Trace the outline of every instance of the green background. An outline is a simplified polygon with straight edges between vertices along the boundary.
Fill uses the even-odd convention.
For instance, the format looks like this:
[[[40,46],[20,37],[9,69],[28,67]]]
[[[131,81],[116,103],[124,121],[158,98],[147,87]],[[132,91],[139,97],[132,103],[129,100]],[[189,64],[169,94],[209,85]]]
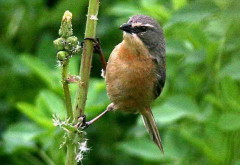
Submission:
[[[127,21],[130,16],[137,14],[143,14],[151,16],[158,20],[163,27],[167,44],[167,78],[165,87],[162,94],[153,104],[153,111],[162,136],[165,154],[161,154],[157,147],[151,142],[139,115],[135,115],[118,112],[110,113],[92,126],[87,129],[88,146],[90,150],[82,162],[89,165],[139,165],[240,165],[240,66],[240,0],[101,0],[97,33],[101,41],[107,59],[112,49],[122,40],[122,32],[118,29],[121,24]],[[56,51],[53,46],[52,41],[58,37],[58,31],[64,10],[70,10],[73,14],[73,25],[74,33],[82,41],[84,32],[88,0],[0,0],[0,124],[0,165],[60,165],[65,163],[65,149],[58,149],[63,139],[63,132],[52,124],[52,113],[64,119],[65,113],[60,78],[60,72],[56,62]],[[98,56],[94,56],[86,113],[89,120],[104,110],[109,103],[106,93],[104,80],[100,77],[101,67]],[[71,74],[77,74],[79,69],[79,54],[71,59]],[[76,85],[71,85],[71,90],[74,98]]]

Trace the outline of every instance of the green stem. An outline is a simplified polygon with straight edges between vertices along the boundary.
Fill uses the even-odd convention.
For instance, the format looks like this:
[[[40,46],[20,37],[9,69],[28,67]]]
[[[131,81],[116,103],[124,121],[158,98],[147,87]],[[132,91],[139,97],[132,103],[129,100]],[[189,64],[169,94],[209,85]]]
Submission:
[[[69,141],[67,145],[67,156],[65,165],[77,165],[76,156],[76,146],[73,142],[72,144],[72,141]],[[68,135],[70,139],[73,139],[74,135],[75,134],[71,133]]]
[[[67,60],[63,62],[62,71],[62,83],[64,92],[65,100],[66,107],[67,113],[67,117],[70,118],[70,122],[73,118],[72,106],[71,99],[70,91],[69,89],[68,82],[66,81],[68,73],[69,59],[67,59]]]
[[[76,107],[73,113],[74,113],[74,119],[76,119],[75,122],[77,122],[77,119],[84,114],[85,105],[86,105],[87,96],[89,80],[91,67],[93,51],[93,45],[92,41],[88,40],[86,40],[84,44],[83,51],[81,58],[81,64],[80,71],[81,83],[79,83],[79,90],[78,88]],[[96,34],[97,17],[98,13],[99,5],[99,0],[89,0],[89,6],[88,11],[86,28],[85,33],[85,38],[95,38]]]
[[[62,81],[64,93],[65,99],[66,108],[67,112],[67,117],[70,118],[70,122],[73,118],[72,108],[71,97],[68,84],[66,80],[67,78],[68,73],[69,59],[68,59],[63,62],[62,71]],[[75,160],[76,156],[76,145],[70,142],[68,142],[67,147],[67,152],[66,165],[77,165],[77,161]],[[72,139],[72,133],[69,133],[69,138]]]

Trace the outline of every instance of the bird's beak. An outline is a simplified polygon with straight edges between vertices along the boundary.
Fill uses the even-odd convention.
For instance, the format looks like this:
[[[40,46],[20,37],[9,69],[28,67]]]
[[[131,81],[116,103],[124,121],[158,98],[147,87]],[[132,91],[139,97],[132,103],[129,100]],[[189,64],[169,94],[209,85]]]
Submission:
[[[122,25],[121,24],[120,29],[128,33],[131,33],[132,31],[132,27],[130,23],[126,23]]]

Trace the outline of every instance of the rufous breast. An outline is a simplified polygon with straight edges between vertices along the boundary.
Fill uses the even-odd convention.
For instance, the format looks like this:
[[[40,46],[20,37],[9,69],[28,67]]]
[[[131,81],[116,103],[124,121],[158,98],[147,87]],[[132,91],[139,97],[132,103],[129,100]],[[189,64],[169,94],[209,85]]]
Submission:
[[[133,112],[137,111],[141,108],[150,106],[150,104],[154,99],[154,86],[157,81],[156,74],[156,65],[150,55],[145,46],[140,42],[138,40],[132,41],[131,38],[125,37],[123,42],[118,45],[113,51],[110,56],[107,67],[106,72],[106,76],[107,92],[110,99],[114,104],[117,109],[123,110],[129,112]]]

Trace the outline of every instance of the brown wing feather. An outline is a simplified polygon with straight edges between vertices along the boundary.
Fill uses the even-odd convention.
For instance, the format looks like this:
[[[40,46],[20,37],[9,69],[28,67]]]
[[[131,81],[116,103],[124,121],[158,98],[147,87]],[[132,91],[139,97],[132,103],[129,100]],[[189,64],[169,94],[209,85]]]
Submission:
[[[165,84],[166,75],[166,71],[165,64],[166,63],[160,64],[159,63],[156,59],[153,59],[155,62],[157,66],[156,68],[157,80],[157,81],[154,88],[156,89],[154,89],[155,93],[155,97],[156,99],[159,95],[160,97],[160,95]]]

